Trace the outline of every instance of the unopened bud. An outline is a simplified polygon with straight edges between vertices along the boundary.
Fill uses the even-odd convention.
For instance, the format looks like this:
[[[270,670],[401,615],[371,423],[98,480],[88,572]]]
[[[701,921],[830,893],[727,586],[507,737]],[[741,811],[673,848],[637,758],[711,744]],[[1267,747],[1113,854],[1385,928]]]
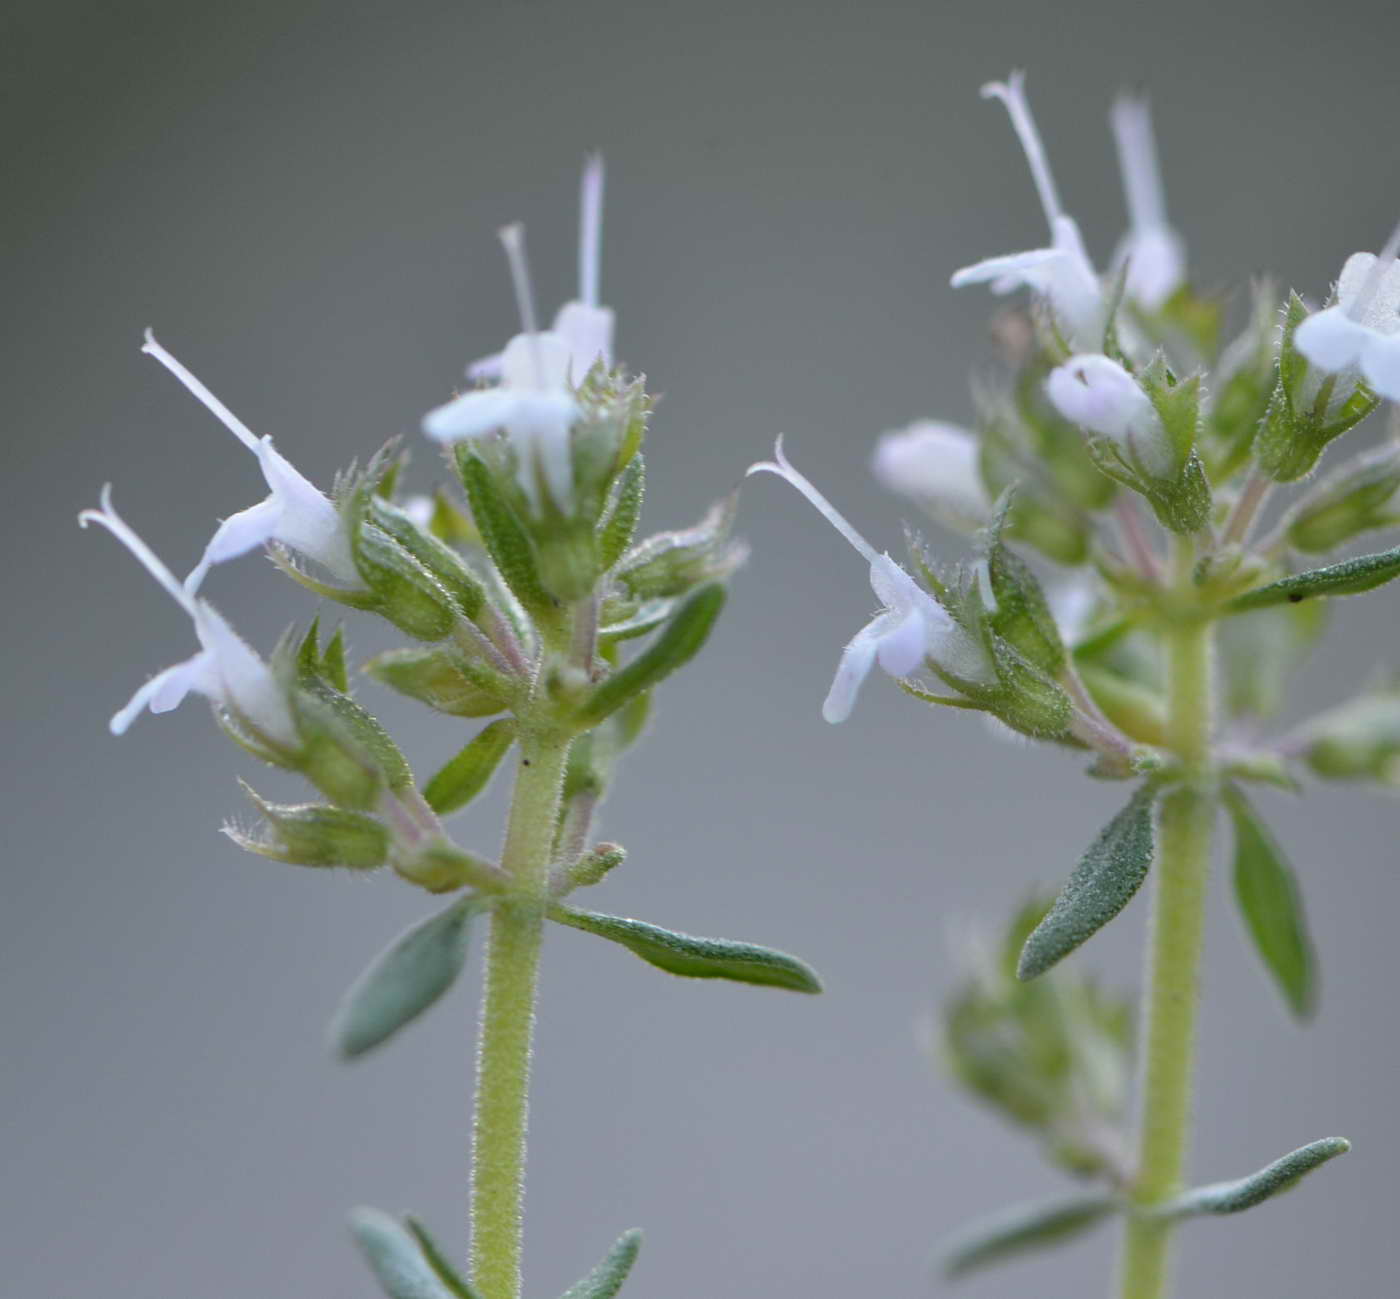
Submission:
[[[985,524],[991,511],[991,501],[979,470],[979,446],[976,438],[967,431],[954,425],[932,421],[918,421],[902,429],[881,435],[872,458],[873,475],[886,488],[913,500],[938,522],[955,531],[969,534]]]
[[[1046,380],[1046,393],[1062,417],[1111,442],[1120,458],[1139,475],[1148,480],[1162,480],[1174,474],[1176,458],[1161,419],[1150,397],[1123,366],[1101,354],[1080,354],[1053,370]]]
[[[1289,545],[1302,552],[1317,553],[1334,549],[1363,532],[1393,526],[1400,521],[1400,444],[1391,443],[1357,459],[1317,485],[1296,506],[1286,534]]]
[[[325,805],[280,805],[267,802],[245,783],[242,787],[262,816],[261,833],[249,835],[229,825],[224,832],[245,850],[285,862],[316,867],[346,867],[354,869],[373,869],[386,863],[389,847],[389,835],[385,826],[372,816]]]

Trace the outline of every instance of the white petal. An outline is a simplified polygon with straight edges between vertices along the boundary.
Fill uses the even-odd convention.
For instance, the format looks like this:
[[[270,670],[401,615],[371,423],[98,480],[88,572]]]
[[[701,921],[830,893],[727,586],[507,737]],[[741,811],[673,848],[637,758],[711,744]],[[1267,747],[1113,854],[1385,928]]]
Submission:
[[[925,622],[918,610],[912,610],[898,621],[892,620],[880,636],[877,649],[878,662],[884,671],[897,678],[907,677],[922,666],[927,652]]]
[[[121,736],[147,705],[153,713],[165,712],[176,707],[190,690],[195,688],[206,657],[202,652],[188,660],[165,669],[142,685],[123,708],[110,719],[109,727],[112,734]]]
[[[466,376],[475,381],[488,380],[495,381],[501,378],[503,367],[503,352],[498,352],[472,361],[466,368]]]
[[[501,386],[514,390],[565,391],[568,385],[572,354],[569,344],[562,336],[552,331],[519,334],[510,340],[502,352]]]
[[[1121,441],[1137,426],[1155,421],[1157,417],[1150,399],[1130,373],[1116,362],[1101,354],[1080,354],[1073,357],[1050,373],[1045,384],[1047,394],[1061,416],[1091,431]]]
[[[950,279],[951,287],[958,288],[973,284],[991,282],[998,293],[1005,293],[1030,283],[1029,272],[1040,272],[1047,264],[1064,257],[1059,250],[1052,248],[1042,248],[988,258],[956,271]]]
[[[259,443],[258,457],[266,480],[282,509],[275,536],[285,544],[319,563],[342,580],[359,586],[359,579],[339,512],[331,501],[274,448],[269,436]]]
[[[1141,228],[1131,233],[1120,246],[1116,260],[1117,265],[1127,264],[1126,290],[1129,296],[1150,310],[1158,310],[1185,280],[1185,255],[1183,241],[1170,228]]]
[[[563,305],[556,316],[552,331],[564,339],[571,355],[571,381],[580,383],[601,356],[605,369],[611,369],[615,314],[610,308],[589,305],[582,301],[571,301]]]
[[[924,420],[880,436],[871,462],[874,475],[886,488],[914,499],[934,517],[955,531],[972,532],[984,524],[992,506],[979,472],[979,449],[976,437],[966,430],[950,424]]]
[[[829,723],[837,724],[846,720],[850,715],[860,688],[875,662],[881,619],[877,619],[860,631],[846,646],[822,709],[823,718]]]
[[[1338,301],[1358,323],[1387,335],[1400,331],[1400,263],[1387,256],[1373,285],[1372,278],[1377,266],[1378,258],[1370,252],[1352,254],[1344,266],[1337,284]]]
[[[1361,371],[1370,385],[1379,395],[1400,404],[1400,334],[1394,337],[1373,339],[1363,351],[1361,359]]]
[[[533,456],[537,456],[549,491],[556,504],[565,510],[571,505],[573,472],[569,432],[579,413],[577,403],[567,394],[545,393],[522,393],[517,396],[515,407],[506,426],[522,463],[522,474]],[[533,495],[533,482],[529,481],[525,488]]]
[[[1353,320],[1347,315],[1343,306],[1339,304],[1315,313],[1300,323],[1294,334],[1294,343],[1300,353],[1314,364],[1326,371],[1338,371],[1357,364],[1371,334],[1365,326]]]
[[[185,590],[191,594],[197,592],[207,572],[213,565],[237,558],[264,544],[276,535],[283,513],[282,503],[273,494],[257,504],[231,516],[222,522],[207,545],[199,563],[186,579]]]
[[[268,667],[208,602],[199,601],[196,632],[209,660],[208,678],[193,685],[215,700],[234,709],[269,737],[285,744],[296,743],[296,729],[283,694]]]
[[[505,426],[517,406],[518,394],[503,388],[467,392],[423,416],[422,429],[426,435],[440,441],[448,442],[486,434]]]

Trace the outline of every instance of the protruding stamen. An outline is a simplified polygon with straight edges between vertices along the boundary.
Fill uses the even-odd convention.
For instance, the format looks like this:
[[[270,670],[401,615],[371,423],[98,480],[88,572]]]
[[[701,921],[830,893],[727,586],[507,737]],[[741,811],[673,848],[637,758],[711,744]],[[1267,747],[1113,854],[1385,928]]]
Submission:
[[[872,565],[881,563],[884,559],[829,502],[817,488],[788,461],[783,451],[783,438],[780,434],[775,444],[774,461],[761,461],[750,466],[746,472],[746,477],[758,472],[770,472],[782,477],[797,489],[853,546]]]
[[[596,151],[586,155],[581,183],[580,203],[579,260],[579,298],[586,306],[600,306],[600,277],[605,170],[603,155]]]
[[[498,234],[507,256],[523,332],[533,335],[539,331],[525,245],[524,223],[516,222],[500,228]]]
[[[170,372],[247,447],[257,454],[261,440],[241,421],[199,380],[157,341],[152,331],[148,327],[141,350],[155,358]]]
[[[193,617],[199,616],[196,603],[167,567],[116,512],[111,500],[111,484],[103,486],[100,499],[101,508],[84,510],[78,516],[80,526],[86,527],[88,523],[96,523],[116,537],[180,606]]]
[[[1388,271],[1395,265],[1400,252],[1400,223],[1398,223],[1377,256],[1356,296],[1346,309],[1347,316],[1360,321],[1376,295]]]
[[[1115,100],[1110,113],[1110,121],[1116,144],[1131,228],[1137,230],[1164,229],[1168,226],[1164,195],[1149,102],[1144,95],[1124,93]]]
[[[1013,70],[1006,82],[991,82],[984,85],[980,92],[983,98],[995,98],[1003,102],[1026,156],[1047,220],[1053,231],[1054,221],[1063,214],[1058,195],[1042,142],[1024,91],[1024,70]]]

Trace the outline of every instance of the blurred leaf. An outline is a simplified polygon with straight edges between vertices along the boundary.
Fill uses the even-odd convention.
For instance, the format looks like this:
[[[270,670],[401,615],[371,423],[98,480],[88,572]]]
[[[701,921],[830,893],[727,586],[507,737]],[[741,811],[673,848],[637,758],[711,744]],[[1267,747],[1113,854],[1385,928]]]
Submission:
[[[1230,786],[1224,797],[1233,822],[1235,839],[1233,878],[1235,895],[1249,933],[1264,964],[1277,983],[1294,1015],[1305,1020],[1315,1010],[1317,983],[1315,955],[1307,930],[1302,899],[1296,878],[1281,849],[1240,790]]]
[[[612,1247],[604,1259],[585,1277],[567,1290],[560,1299],[613,1299],[624,1283],[636,1259],[642,1240],[642,1232],[634,1229],[624,1233]]]
[[[1156,1212],[1168,1217],[1188,1217],[1206,1214],[1221,1215],[1244,1211],[1293,1187],[1302,1177],[1333,1158],[1350,1150],[1350,1142],[1341,1138],[1330,1138],[1311,1143],[1294,1151],[1246,1178],[1193,1188],[1163,1206]]]
[[[671,931],[636,920],[580,910],[557,903],[549,909],[552,919],[623,945],[644,960],[668,972],[685,977],[719,978],[810,993],[822,991],[820,980],[813,970],[799,959],[782,952],[742,942],[697,937]]]
[[[614,490],[614,501],[611,509],[599,526],[599,562],[605,570],[613,567],[632,544],[640,516],[645,487],[645,470],[642,455],[636,454],[620,475]]]
[[[1400,575],[1400,546],[1386,551],[1345,560],[1336,564],[1290,576],[1235,597],[1224,606],[1223,613],[1229,615],[1288,602],[1297,603],[1308,598],[1362,593],[1384,584]]]
[[[983,1267],[1040,1249],[1066,1242],[1085,1232],[1122,1207],[1119,1201],[1107,1194],[1082,1197],[1017,1206],[966,1229],[941,1251],[943,1272],[951,1280]]]
[[[419,1221],[410,1215],[404,1215],[403,1224],[416,1240],[425,1260],[456,1299],[477,1299],[476,1293],[467,1281],[455,1271],[426,1229]]]
[[[500,719],[487,725],[453,758],[429,780],[423,791],[424,798],[431,808],[441,816],[463,808],[484,789],[514,741],[516,733],[516,723],[509,719]]]
[[[1031,934],[1022,951],[1017,975],[1023,980],[1039,976],[1092,936],[1127,905],[1146,877],[1152,863],[1154,848],[1152,812],[1156,789],[1149,783],[1140,786],[1128,804],[1100,833],[1054,903],[1050,912]]]
[[[373,961],[349,990],[332,1023],[330,1035],[335,1048],[344,1058],[353,1058],[378,1045],[426,1010],[449,988],[461,972],[467,952],[469,920],[485,904],[474,897],[464,897],[403,933]]]
[[[387,1214],[371,1208],[358,1208],[350,1214],[351,1230],[366,1259],[389,1299],[478,1299],[470,1287],[453,1276],[454,1284],[448,1282],[432,1264],[412,1232]]]

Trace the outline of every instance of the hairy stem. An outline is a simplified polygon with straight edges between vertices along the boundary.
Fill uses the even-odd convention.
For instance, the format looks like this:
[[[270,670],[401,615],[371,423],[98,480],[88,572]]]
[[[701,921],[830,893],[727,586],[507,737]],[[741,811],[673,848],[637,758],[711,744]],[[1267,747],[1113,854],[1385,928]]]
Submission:
[[[554,836],[570,739],[547,735],[523,739],[502,863],[513,884],[513,895],[497,906],[492,914],[478,1043],[472,1158],[472,1213],[471,1274],[482,1299],[519,1299],[521,1291],[521,1251],[528,1096],[538,968]]]
[[[1170,1198],[1181,1188],[1190,1137],[1198,990],[1215,801],[1210,770],[1213,708],[1211,624],[1206,620],[1179,619],[1168,632],[1169,678],[1168,744],[1184,764],[1185,780],[1161,802],[1158,857],[1144,996],[1144,1024],[1137,1175],[1132,1198],[1145,1211]],[[1163,1299],[1167,1290],[1172,1223],[1145,1213],[1129,1216],[1121,1259],[1120,1299]],[[1187,556],[1179,570],[1190,572]]]

